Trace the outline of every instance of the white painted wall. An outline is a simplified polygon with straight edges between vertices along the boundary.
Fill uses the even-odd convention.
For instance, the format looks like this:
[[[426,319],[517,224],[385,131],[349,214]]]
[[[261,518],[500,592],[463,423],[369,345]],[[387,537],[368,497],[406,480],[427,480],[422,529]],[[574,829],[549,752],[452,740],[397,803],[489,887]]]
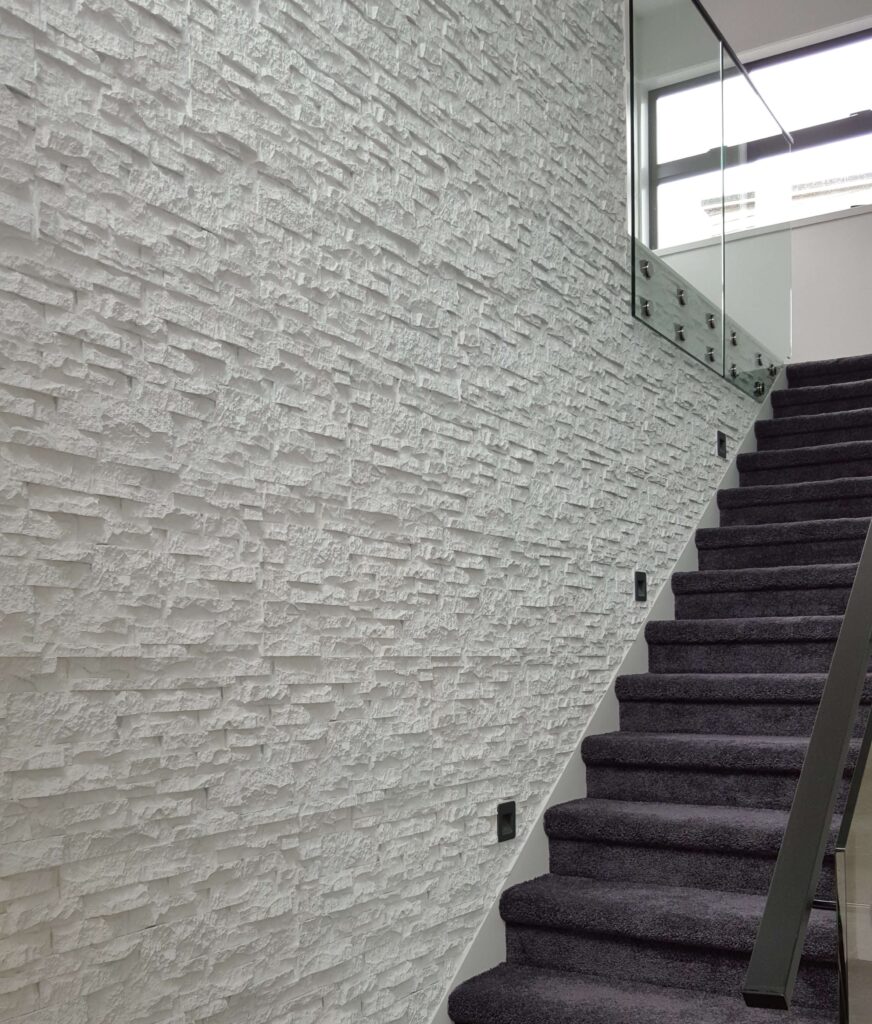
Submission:
[[[794,316],[794,343],[793,360],[799,362],[841,356],[872,353],[872,318],[870,314],[870,269],[872,265],[872,208],[836,217],[798,224],[792,232]]]
[[[872,27],[872,11],[867,0],[834,0],[825,4],[818,0],[704,0],[705,6],[729,42],[743,60],[752,60]],[[717,48],[709,31],[689,0],[635,0],[636,17],[642,21],[637,52],[637,71],[642,81],[655,88],[717,68]]]
[[[792,328],[794,361],[872,350],[872,340],[866,333],[865,284],[871,243],[869,214],[849,210],[846,214],[797,222],[792,239],[786,231],[766,230],[731,236],[725,249],[726,295],[729,314],[739,321],[778,357],[788,359]],[[710,0],[705,5],[730,41],[746,60],[872,27],[869,0],[835,0],[825,5],[813,0]],[[717,66],[712,37],[688,0],[636,0],[640,24],[637,35],[639,170],[642,181],[646,175],[645,126],[645,90],[692,77]],[[721,243],[716,241],[658,253],[693,285],[717,303],[721,292]],[[646,234],[644,214],[640,219],[643,242]]]
[[[580,758],[581,745],[586,736],[615,731],[620,727],[616,682],[620,675],[648,672],[648,648],[643,625],[625,654],[596,710],[587,723],[553,788],[539,810],[534,827],[520,846],[503,888],[530,880],[549,871],[549,848],[543,820],[547,809],[563,802],[586,797],[586,768]],[[444,996],[430,1024],[449,1024],[448,999],[453,988],[472,977],[496,966],[506,958],[505,926],[499,911],[499,894],[496,894],[488,913],[454,976],[449,979]],[[738,456],[758,450],[754,424],[772,417],[772,393],[787,387],[786,373],[783,369],[773,383],[767,398],[759,405],[756,416],[743,437],[728,439],[729,463],[697,524],[697,530],[720,526],[717,490],[739,487]],[[674,619],[675,606],[671,583],[671,573],[696,571],[699,567],[695,530],[679,555],[668,577],[664,578],[657,593],[652,595],[645,623]]]
[[[788,325],[792,319],[793,343],[791,361],[799,362],[872,352],[872,331],[869,326],[868,282],[872,241],[872,210],[865,208],[798,222],[790,228],[761,229],[735,236],[727,244],[727,302],[729,315],[735,318],[776,355],[786,359],[790,352]],[[716,241],[662,252],[661,257],[682,275],[714,291],[719,282],[720,246]]]
[[[720,45],[702,16],[696,10],[690,0],[679,0],[650,8],[636,0],[635,64],[637,80],[646,89],[657,88],[690,78],[716,71],[720,68]]]
[[[714,240],[695,246],[685,246],[657,253],[665,262],[720,305],[722,283],[727,315],[747,330],[781,361],[789,360],[791,349],[791,266],[793,257],[789,232],[780,231],[771,233],[747,233],[727,239],[722,259],[720,240]]]
[[[0,909],[1,1019],[23,1024],[360,1024],[425,1023],[506,878],[517,847],[494,842],[496,802],[516,797],[524,838],[637,634],[645,611],[632,600],[634,567],[660,587],[715,489],[722,466],[711,448],[716,428],[740,437],[758,407],[630,318],[625,203],[625,105],[621,6],[613,0],[537,4],[191,0],[1,2],[0,174]]]
[[[731,0],[704,0],[705,6],[742,59],[751,59],[788,50],[795,47],[837,37],[850,32],[872,27],[872,11],[868,0]]]

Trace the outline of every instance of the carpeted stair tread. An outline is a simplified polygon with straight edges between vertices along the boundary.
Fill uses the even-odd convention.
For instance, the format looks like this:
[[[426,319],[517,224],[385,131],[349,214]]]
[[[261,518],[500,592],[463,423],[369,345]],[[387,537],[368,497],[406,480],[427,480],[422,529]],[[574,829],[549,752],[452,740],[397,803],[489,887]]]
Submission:
[[[751,954],[765,901],[760,895],[671,886],[631,885],[574,876],[548,874],[514,886],[503,893],[500,903],[501,917],[510,924],[561,931],[586,932],[623,939],[666,945],[681,945]],[[815,910],[811,913],[803,954],[806,959],[828,962],[836,962],[836,920],[833,912]]]
[[[835,501],[872,494],[872,477],[851,478],[749,487],[728,488],[718,492],[718,506],[721,510],[741,507],[761,505],[776,505],[826,499]]]
[[[830,910],[812,912],[790,1013],[747,1009],[739,995],[860,555],[872,518],[872,355],[787,367],[789,390],[772,393],[773,420],[755,424],[758,451],[738,456],[739,487],[719,491],[720,527],[697,530],[698,571],[673,573],[674,619],[646,624],[649,670],[617,678],[620,730],[586,737],[581,746],[588,796],[551,807],[544,815],[551,873],[506,890],[499,906],[506,925],[506,964],[458,986],[448,1004],[456,1024],[669,1024],[684,1020],[707,1024],[775,1024],[776,1019],[816,1024],[838,1019],[838,941],[836,915]],[[834,839],[872,704],[871,663],[836,799],[836,812],[817,890],[822,899],[835,898]]]
[[[800,772],[808,744],[808,737],[693,734],[639,733],[621,731],[586,737],[582,744],[582,756],[587,765],[607,765],[645,768],[653,766],[674,769],[778,773],[791,774]],[[845,770],[849,775],[856,760],[857,743],[852,741]]]
[[[719,491],[718,498],[722,526],[744,525],[793,521],[824,520],[830,518],[842,518],[847,514],[859,517],[872,515],[872,477],[858,477],[806,482],[733,488]]]
[[[842,621],[843,615],[801,615],[792,617],[706,618],[649,622],[645,630],[648,647],[648,671],[674,673],[737,672],[753,674],[822,672],[828,669]]]
[[[755,424],[755,433],[760,450],[782,449],[834,444],[852,441],[872,440],[872,407],[858,410],[790,416],[766,421],[760,421]]]
[[[769,483],[784,483],[826,478],[822,474],[827,474],[831,478],[847,476],[862,476],[872,474],[872,441],[852,441],[834,444],[771,450],[739,454],[737,462],[742,487],[757,486]]]
[[[832,1024],[834,1015],[797,1007],[788,1012],[753,1009],[746,1007],[740,995],[730,996],[702,991],[635,983],[627,979],[603,978],[568,972],[546,970],[519,964],[503,964],[460,985],[450,996],[449,1013],[455,1024],[630,1024],[678,1024],[683,1021],[703,1024]]]
[[[545,825],[550,851],[550,869],[553,874],[601,879],[637,885],[675,886],[764,895],[768,890],[788,817],[787,808],[756,808],[589,798],[560,804],[547,811]],[[833,856],[840,815],[835,815],[817,890],[823,899],[834,898]]]
[[[779,418],[795,415],[815,414],[872,407],[872,379],[865,379],[846,382],[837,382],[793,388],[773,392],[771,396],[774,417]]]
[[[826,679],[826,673],[759,674],[735,674],[729,675],[707,674],[691,674],[642,673],[618,677],[616,685],[617,698],[622,702],[645,702],[739,704],[807,704],[815,706],[819,704]],[[872,673],[867,678],[863,696],[864,703],[872,703]]]
[[[740,591],[773,591],[783,589],[843,588],[852,586],[856,573],[857,563],[844,564],[748,568],[737,570],[724,570],[677,572],[672,575],[672,591],[676,594],[718,593]]]
[[[783,618],[777,617],[740,619],[663,620],[648,622],[644,632],[649,643],[690,644],[707,645],[745,643],[799,643],[835,640],[838,636],[842,621],[842,616],[800,616]]]
[[[695,536],[701,570],[715,570],[792,565],[842,564],[858,560],[870,523],[869,517],[851,517],[798,522],[771,523],[698,529]]]
[[[809,615],[843,615],[856,571],[856,562],[846,564],[781,567],[776,566],[674,573],[672,579],[675,618],[680,620],[693,619],[720,619],[790,617]]]
[[[695,691],[679,683],[668,689],[660,686],[651,698],[651,687],[630,689],[628,697],[626,682],[622,681],[617,691],[620,707],[620,729],[636,733],[753,736],[781,736],[810,737],[823,687],[823,676],[815,691],[800,691],[800,699],[791,699],[797,688],[784,687],[773,699],[772,689],[767,687],[758,688],[753,685],[753,679],[769,679],[767,674],[744,676],[748,683],[741,689],[733,685],[719,701],[716,695],[722,695],[723,687],[707,691],[700,687]],[[855,735],[860,736],[869,712],[868,687],[867,695],[854,726]],[[704,695],[701,700],[698,695],[701,690]]]
[[[612,844],[638,845],[773,856],[777,855],[789,815],[785,810],[660,803],[656,804],[587,798],[556,805],[546,812],[545,828],[549,838],[597,841]]]
[[[746,545],[767,546],[788,539],[792,541],[812,542],[850,538],[865,537],[869,529],[870,517],[866,516],[787,523],[757,524],[745,526],[699,528],[696,533],[697,546],[703,549],[728,547],[738,544]],[[806,564],[833,564],[826,561],[819,563],[801,563]]]
[[[872,355],[858,355],[834,359],[792,364],[787,367],[787,379],[791,390],[811,386],[862,380],[872,380]]]

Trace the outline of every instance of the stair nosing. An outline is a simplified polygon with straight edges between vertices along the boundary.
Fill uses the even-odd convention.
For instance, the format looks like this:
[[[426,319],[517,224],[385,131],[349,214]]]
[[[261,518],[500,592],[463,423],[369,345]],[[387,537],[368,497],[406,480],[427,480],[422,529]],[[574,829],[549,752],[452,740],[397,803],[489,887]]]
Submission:
[[[731,954],[750,953],[766,897],[760,894],[738,893],[684,886],[658,886],[648,883],[614,882],[548,873],[506,889],[500,901],[500,915],[508,926],[532,927],[634,941],[661,946],[688,946]],[[812,910],[807,936],[835,929],[835,914],[828,911]],[[642,918],[627,911],[627,898],[648,895],[648,917]],[[558,922],[547,917],[548,905],[544,902],[553,895],[562,895],[564,899],[557,910]],[[710,909],[702,918],[689,913],[684,917],[685,907],[699,905]],[[701,921],[702,928],[688,935],[680,934],[694,920]],[[742,926],[746,932],[741,935],[723,926],[728,923]],[[586,897],[569,905],[564,897],[582,894]],[[522,897],[527,894],[539,895],[533,904],[525,904]],[[658,905],[658,898],[668,903],[668,909]],[[829,958],[813,956],[816,961],[829,962]],[[836,951],[833,947],[831,960],[836,961]]]

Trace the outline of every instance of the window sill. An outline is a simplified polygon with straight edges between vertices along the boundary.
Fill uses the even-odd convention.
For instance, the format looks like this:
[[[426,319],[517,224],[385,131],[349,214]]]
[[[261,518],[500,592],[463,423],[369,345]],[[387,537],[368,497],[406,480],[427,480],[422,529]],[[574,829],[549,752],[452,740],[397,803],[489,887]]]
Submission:
[[[746,230],[727,235],[728,242],[811,227],[818,224],[865,216],[872,214],[872,203],[849,209]],[[658,255],[665,256],[720,246],[720,238],[710,238],[675,246],[656,250]]]

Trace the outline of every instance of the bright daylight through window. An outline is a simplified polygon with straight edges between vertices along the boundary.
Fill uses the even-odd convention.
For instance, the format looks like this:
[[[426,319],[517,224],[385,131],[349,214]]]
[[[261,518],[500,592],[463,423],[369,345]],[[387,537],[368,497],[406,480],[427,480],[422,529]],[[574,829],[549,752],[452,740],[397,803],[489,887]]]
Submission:
[[[749,65],[750,78],[794,141],[792,150],[742,75],[732,68],[724,74],[722,100],[720,76],[712,76],[660,90],[651,96],[651,153],[655,187],[651,215],[652,240],[658,248],[668,248],[739,231],[840,211],[872,203],[872,34],[866,34]],[[722,123],[726,148],[719,148]]]

